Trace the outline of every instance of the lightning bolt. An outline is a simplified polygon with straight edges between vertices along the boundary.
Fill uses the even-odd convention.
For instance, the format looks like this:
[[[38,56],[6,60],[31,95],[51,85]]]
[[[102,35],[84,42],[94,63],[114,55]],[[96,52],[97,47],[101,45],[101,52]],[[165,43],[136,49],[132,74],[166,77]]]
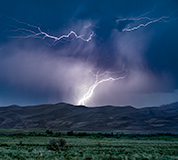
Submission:
[[[162,21],[167,22],[166,19],[170,18],[166,16],[163,16],[157,19],[152,19],[148,17],[141,17],[137,19],[135,18],[136,19],[133,18],[134,21],[138,20],[137,21],[144,19],[150,20],[150,21],[144,24],[140,24],[137,26],[130,28],[131,27],[127,28],[125,28],[121,31],[126,32],[130,32],[134,30],[137,30],[142,27],[145,27],[153,23],[155,23],[162,20]]]
[[[119,72],[111,72],[105,71],[104,73],[100,74],[98,73],[101,71],[98,71],[97,74],[94,74],[92,71],[92,73],[95,77],[95,81],[93,85],[91,87],[90,86],[88,90],[78,102],[78,105],[85,105],[85,104],[92,96],[94,92],[94,91],[96,88],[97,87],[101,84],[109,81],[116,81],[124,79],[127,76],[119,76],[115,78],[111,76],[111,74],[115,74]],[[103,77],[102,79],[99,77]]]
[[[152,18],[145,16],[148,14],[152,12],[154,11],[151,11],[151,12],[147,12],[137,17],[129,18],[118,19],[117,18],[116,23],[118,23],[122,21],[134,21],[132,22],[141,21],[141,20],[146,22],[142,23],[141,23],[136,26],[132,27],[131,27],[130,23],[129,26],[128,24],[126,28],[122,29],[122,32],[129,32],[140,29],[142,27],[147,27],[147,26],[160,21],[165,22],[169,22],[173,20],[177,20],[177,18],[170,18],[170,16],[162,16],[158,18]]]
[[[11,17],[7,17],[9,18],[16,22],[16,23],[26,26],[23,28],[19,28],[15,26],[13,26],[13,27],[17,28],[9,31],[15,32],[17,32],[15,33],[20,32],[24,34],[24,36],[13,36],[10,38],[39,38],[44,40],[48,38],[52,40],[53,41],[52,44],[48,44],[52,46],[54,45],[59,41],[64,39],[71,38],[71,34],[72,36],[73,34],[76,39],[80,39],[86,42],[89,42],[92,38],[94,36],[94,32],[90,30],[90,33],[87,38],[86,37],[85,39],[86,35],[78,35],[75,31],[71,30],[68,34],[65,34],[58,36],[51,35],[44,31],[39,27],[34,25],[32,25],[28,23],[22,22],[18,20]],[[89,28],[92,25],[90,24],[86,26],[84,26],[84,28],[85,30]]]

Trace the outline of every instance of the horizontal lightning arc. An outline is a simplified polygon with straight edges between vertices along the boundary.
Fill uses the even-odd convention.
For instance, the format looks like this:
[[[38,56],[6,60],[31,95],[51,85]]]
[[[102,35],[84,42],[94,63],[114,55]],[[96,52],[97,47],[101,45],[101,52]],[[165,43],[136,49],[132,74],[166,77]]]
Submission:
[[[116,24],[117,23],[125,21],[130,21],[130,23],[132,22],[136,22],[138,23],[140,21],[145,21],[140,23],[136,26],[133,26],[133,27],[129,24],[127,24],[125,28],[122,29],[122,32],[129,32],[140,29],[141,27],[145,27],[152,24],[153,23],[159,22],[160,21],[164,22],[168,22],[176,20],[178,20],[178,18],[175,18],[171,17],[173,18],[169,17],[175,13],[173,12],[167,16],[163,16],[156,18],[151,18],[148,16],[147,15],[151,13],[155,10],[155,6],[152,11],[147,12],[137,17],[125,18],[120,19],[122,18],[120,18],[116,20]]]
[[[74,35],[76,39],[80,39],[86,42],[88,42],[93,39],[91,38],[94,36],[94,32],[92,31],[90,31],[90,33],[88,37],[89,38],[84,38],[84,35],[78,35],[75,31],[71,30],[68,34],[64,34],[60,36],[55,36],[51,35],[46,32],[42,31],[42,29],[40,27],[33,25],[23,22],[22,22],[11,17],[8,18],[10,18],[14,21],[18,23],[18,24],[22,24],[27,26],[28,28],[30,27],[31,29],[24,28],[20,28],[16,27],[18,29],[12,30],[11,31],[15,32],[20,31],[24,33],[25,34],[27,35],[23,36],[14,36],[11,38],[40,38],[42,39],[49,38],[54,40],[52,44],[53,45],[58,41],[63,39],[64,38],[68,38],[72,35]],[[83,27],[86,28],[86,26]],[[87,27],[88,29],[88,26]]]
[[[150,20],[150,21],[144,24],[139,24],[139,25],[132,28],[125,28],[121,31],[126,32],[128,32],[139,29],[141,27],[145,27],[151,24],[159,21],[162,20],[165,22],[164,18],[165,19],[170,18],[165,16],[164,16],[162,17],[161,17],[157,19],[152,20],[152,19],[147,17],[143,17],[136,19],[133,18],[133,20],[137,20],[146,19]]]

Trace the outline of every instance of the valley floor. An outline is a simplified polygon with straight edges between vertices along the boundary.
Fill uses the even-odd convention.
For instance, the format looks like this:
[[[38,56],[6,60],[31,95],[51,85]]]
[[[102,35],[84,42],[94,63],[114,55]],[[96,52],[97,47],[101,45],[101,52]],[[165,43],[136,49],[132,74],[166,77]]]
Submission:
[[[0,135],[0,159],[5,160],[38,160],[84,160],[107,160],[111,159],[124,160],[172,160],[178,160],[178,138],[164,137],[155,139],[151,137],[149,138],[138,138],[140,137],[132,138],[130,137],[122,138],[91,137],[80,137],[63,135],[58,137],[50,136],[41,136],[19,135]],[[62,145],[57,149],[49,149],[50,140],[62,139],[67,143]]]

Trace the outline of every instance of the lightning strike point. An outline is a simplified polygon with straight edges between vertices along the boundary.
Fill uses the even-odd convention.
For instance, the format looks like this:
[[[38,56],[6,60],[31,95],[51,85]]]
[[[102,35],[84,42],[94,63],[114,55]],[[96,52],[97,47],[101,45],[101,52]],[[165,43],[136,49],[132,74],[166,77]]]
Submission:
[[[119,73],[117,72],[111,72],[105,71],[104,73],[100,74],[99,75],[99,71],[98,70],[97,74],[92,73],[95,77],[95,81],[93,85],[90,87],[89,87],[88,91],[84,94],[82,98],[79,100],[77,105],[85,105],[88,100],[93,96],[94,91],[100,84],[111,81],[118,81],[124,79],[126,76],[127,75],[123,76],[118,76],[115,78],[112,76],[111,75],[115,73]]]

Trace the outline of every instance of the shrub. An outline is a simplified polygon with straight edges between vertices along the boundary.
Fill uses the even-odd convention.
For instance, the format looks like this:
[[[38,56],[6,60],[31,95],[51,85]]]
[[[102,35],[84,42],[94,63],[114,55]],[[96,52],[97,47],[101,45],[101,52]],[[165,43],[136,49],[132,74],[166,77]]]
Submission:
[[[20,142],[16,145],[21,146],[23,146],[23,144],[24,146],[23,141],[18,141]]]
[[[54,133],[50,130],[46,130],[46,134],[48,135],[52,135]]]
[[[0,144],[0,147],[8,147],[8,144],[4,143],[5,144]]]
[[[49,145],[48,143],[47,149],[55,151],[59,151],[60,150],[64,147],[65,147],[66,143],[65,139],[52,139],[51,141],[50,139]]]
[[[64,147],[66,145],[66,141],[63,139],[59,139],[59,143],[60,147]]]
[[[83,137],[89,136],[91,135],[85,132],[80,132],[82,133],[77,133],[76,136]]]
[[[55,133],[54,136],[56,137],[60,137],[62,135],[61,132],[57,132],[59,133]]]
[[[74,136],[74,132],[72,131],[68,131],[67,134],[67,136]]]

